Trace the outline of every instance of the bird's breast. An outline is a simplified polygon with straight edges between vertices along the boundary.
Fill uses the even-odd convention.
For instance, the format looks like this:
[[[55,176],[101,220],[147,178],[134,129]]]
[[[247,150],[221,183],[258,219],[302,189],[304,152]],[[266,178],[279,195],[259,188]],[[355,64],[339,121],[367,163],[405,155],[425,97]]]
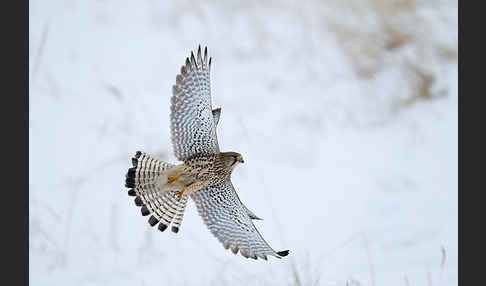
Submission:
[[[227,180],[229,175],[223,168],[221,168],[220,164],[216,164],[212,162],[213,163],[197,163],[189,166],[188,171],[193,176],[199,181],[203,181],[214,184],[217,183],[222,182]]]

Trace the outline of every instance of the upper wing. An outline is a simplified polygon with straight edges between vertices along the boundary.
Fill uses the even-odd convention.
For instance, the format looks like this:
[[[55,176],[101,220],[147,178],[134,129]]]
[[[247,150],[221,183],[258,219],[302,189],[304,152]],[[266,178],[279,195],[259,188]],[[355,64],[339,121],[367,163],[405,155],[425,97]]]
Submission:
[[[181,72],[176,78],[176,85],[173,86],[172,92],[170,121],[173,147],[175,156],[182,161],[196,155],[209,155],[219,153],[219,148],[216,133],[216,124],[212,113],[210,87],[210,71],[211,59],[207,57],[207,48],[205,48],[204,55],[204,59],[201,55],[200,45],[197,54],[197,60],[191,51],[191,58],[186,58],[186,63],[181,68]]]
[[[276,252],[267,244],[253,224],[245,206],[241,203],[231,182],[228,182],[204,188],[191,194],[192,199],[195,201],[199,214],[203,219],[212,234],[216,236],[226,249],[230,248],[235,254],[239,251],[246,258],[250,257],[256,259],[259,257],[266,260],[268,254],[280,258],[288,254],[288,250],[284,251]]]

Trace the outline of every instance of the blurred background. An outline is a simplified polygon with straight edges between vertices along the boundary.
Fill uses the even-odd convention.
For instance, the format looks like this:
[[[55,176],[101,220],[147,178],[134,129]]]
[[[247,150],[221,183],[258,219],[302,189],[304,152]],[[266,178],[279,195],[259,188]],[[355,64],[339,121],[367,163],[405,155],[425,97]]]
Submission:
[[[373,0],[289,1],[132,1],[30,0],[29,71],[29,130],[30,140],[29,193],[30,285],[370,285],[438,286],[457,285],[458,187],[458,32],[457,1]],[[176,162],[170,142],[169,107],[172,85],[187,55],[200,44],[207,47],[212,60],[211,83],[213,106],[223,108],[218,133],[221,150],[241,152],[246,162],[235,170],[232,179],[242,201],[263,220],[254,223],[275,250],[291,249],[286,259],[249,260],[224,249],[199,218],[192,200],[188,205],[179,234],[152,229],[124,188],[125,174],[137,149],[170,162]]]

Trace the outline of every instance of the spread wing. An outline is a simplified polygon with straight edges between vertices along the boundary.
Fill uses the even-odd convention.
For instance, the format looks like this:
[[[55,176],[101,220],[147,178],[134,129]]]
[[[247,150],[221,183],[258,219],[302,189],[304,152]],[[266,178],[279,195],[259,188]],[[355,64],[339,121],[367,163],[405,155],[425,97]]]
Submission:
[[[192,199],[195,201],[199,214],[213,235],[216,236],[226,249],[230,248],[235,255],[239,250],[243,257],[256,259],[259,257],[266,260],[268,255],[274,256],[278,258],[288,255],[288,250],[284,251],[276,252],[271,248],[258,231],[253,224],[245,206],[241,203],[231,182],[228,182],[204,188],[191,194]]]
[[[207,58],[207,47],[202,58],[200,45],[197,54],[197,61],[192,52],[190,59],[186,57],[186,63],[181,68],[181,72],[176,78],[176,83],[173,87],[172,91],[170,121],[171,128],[172,142],[175,156],[182,161],[196,155],[209,155],[219,153],[219,148],[216,133],[216,124],[213,114],[211,105],[210,82],[210,74],[211,58]]]

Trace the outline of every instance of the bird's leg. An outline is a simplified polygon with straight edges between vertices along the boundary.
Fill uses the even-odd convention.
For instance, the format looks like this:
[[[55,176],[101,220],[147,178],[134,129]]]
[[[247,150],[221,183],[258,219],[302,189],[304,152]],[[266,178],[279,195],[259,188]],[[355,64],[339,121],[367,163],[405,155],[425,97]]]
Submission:
[[[192,183],[191,183],[185,186],[187,188],[184,188],[176,192],[176,193],[178,196],[179,200],[181,200],[185,191],[186,191],[186,189],[189,191],[191,191],[191,186],[195,185]]]
[[[188,184],[187,184],[185,188],[181,190],[176,192],[177,196],[179,196],[179,200],[181,200],[184,193],[185,192],[189,194],[190,194],[199,190],[203,187],[204,187],[205,183],[203,182],[192,182]]]
[[[168,178],[168,182],[171,183],[175,181],[179,178],[181,174],[176,174],[178,175],[170,176]]]
[[[181,190],[176,192],[177,196],[178,194],[178,199],[181,200],[183,196],[185,189],[183,189]]]
[[[176,192],[179,198],[180,201],[185,191],[186,192],[189,194],[198,190],[202,188],[205,184],[204,182],[192,182],[188,184],[183,189]]]

